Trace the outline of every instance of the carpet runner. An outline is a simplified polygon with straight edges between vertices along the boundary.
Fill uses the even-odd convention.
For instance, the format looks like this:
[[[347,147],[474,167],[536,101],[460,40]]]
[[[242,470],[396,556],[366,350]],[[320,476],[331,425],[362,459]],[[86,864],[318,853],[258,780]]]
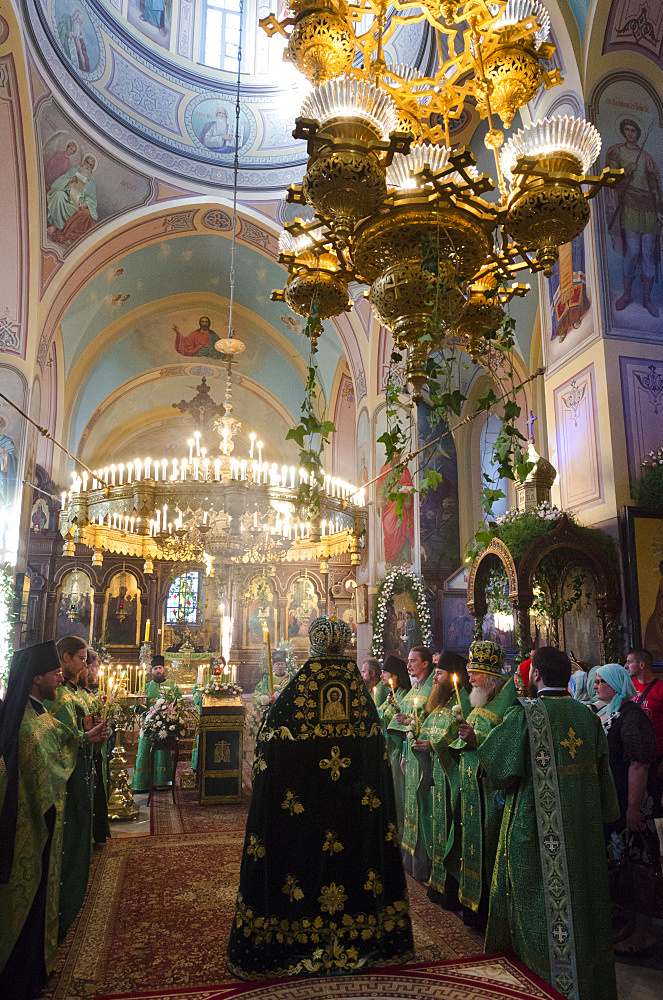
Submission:
[[[244,834],[244,820],[240,807],[210,811],[218,825],[216,832],[113,839],[96,856],[85,905],[58,953],[55,971],[43,996],[45,1000],[88,1000],[96,995],[119,994],[140,995],[151,990],[174,991],[186,984],[202,990],[213,984],[237,983],[225,968],[225,952],[234,911]],[[408,878],[417,962],[474,956],[482,951],[482,940],[454,916],[428,901],[424,887]]]
[[[223,985],[201,989],[163,990],[138,993],[97,995],[96,1000],[207,1000],[424,1000],[545,1000],[564,1000],[561,995],[510,955],[494,955],[443,962],[433,962],[369,971],[359,976],[347,976],[322,979],[297,979]]]

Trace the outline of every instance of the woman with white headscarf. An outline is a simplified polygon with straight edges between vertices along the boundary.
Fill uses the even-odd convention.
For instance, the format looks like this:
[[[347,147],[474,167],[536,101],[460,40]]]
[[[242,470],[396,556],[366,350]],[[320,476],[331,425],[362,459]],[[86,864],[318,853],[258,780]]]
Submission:
[[[604,828],[609,855],[613,860],[625,857],[646,862],[653,867],[658,863],[658,841],[652,816],[653,801],[647,789],[648,780],[654,773],[656,766],[656,742],[653,726],[646,714],[632,699],[637,693],[627,670],[619,664],[611,663],[596,668],[595,687],[598,701],[603,703],[598,713],[608,740],[610,766],[616,786],[620,808],[620,818]],[[645,951],[657,942],[651,930],[651,918],[642,913],[634,912],[618,939],[615,950],[620,953],[633,955]]]

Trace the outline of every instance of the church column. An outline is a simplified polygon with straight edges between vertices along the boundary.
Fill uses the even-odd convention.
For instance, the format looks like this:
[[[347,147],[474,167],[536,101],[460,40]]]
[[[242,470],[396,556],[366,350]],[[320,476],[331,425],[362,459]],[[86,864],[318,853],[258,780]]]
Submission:
[[[94,607],[93,614],[93,638],[100,641],[103,637],[103,609],[105,596],[103,592],[98,594],[95,589],[93,600]]]

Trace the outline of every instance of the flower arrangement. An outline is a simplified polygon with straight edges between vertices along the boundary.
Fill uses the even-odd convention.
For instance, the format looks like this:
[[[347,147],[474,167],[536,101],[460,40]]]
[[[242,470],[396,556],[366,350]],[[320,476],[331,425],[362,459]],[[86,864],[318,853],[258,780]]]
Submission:
[[[659,509],[663,508],[663,445],[650,452],[641,463],[641,472],[639,477],[633,485],[632,490],[633,499],[638,506]]]
[[[224,675],[212,675],[210,681],[206,684],[199,686],[198,691],[205,695],[223,695],[240,696],[244,693],[241,686],[231,681],[222,679]]]
[[[152,707],[147,710],[141,724],[141,734],[151,739],[162,740],[170,736],[182,737],[186,736],[193,718],[192,713],[185,709],[181,700],[170,701],[160,697]]]
[[[553,521],[561,517],[563,513],[560,509],[546,501],[544,501],[535,508],[527,513],[531,513],[537,519],[541,521]],[[499,525],[511,522],[519,518],[522,518],[525,512],[516,507],[511,507],[505,514],[499,515],[495,518],[495,523]]]
[[[417,611],[418,625],[423,644],[430,645],[433,641],[430,612],[420,581],[412,571],[398,567],[391,570],[379,585],[373,615],[373,639],[371,649],[371,655],[381,659],[384,655],[384,632],[387,622],[389,601],[394,593],[400,593],[407,591],[414,601]]]

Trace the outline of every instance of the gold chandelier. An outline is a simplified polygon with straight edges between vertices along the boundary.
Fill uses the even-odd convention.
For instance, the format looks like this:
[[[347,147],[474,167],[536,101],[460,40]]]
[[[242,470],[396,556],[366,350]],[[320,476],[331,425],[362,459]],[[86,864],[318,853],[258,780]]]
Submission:
[[[447,346],[458,346],[479,362],[490,350],[490,341],[504,319],[504,307],[512,296],[525,294],[529,286],[515,283],[514,274],[524,269],[549,275],[562,245],[581,233],[589,220],[589,201],[601,187],[615,185],[623,172],[606,168],[599,177],[588,173],[600,150],[601,138],[592,123],[566,116],[533,122],[506,140],[496,118],[508,129],[514,117],[540,90],[563,82],[558,71],[549,67],[556,48],[548,39],[550,19],[541,0],[401,0],[396,4],[366,0],[292,0],[289,16],[280,22],[273,14],[259,22],[269,35],[279,31],[288,41],[284,56],[316,87],[305,99],[292,136],[307,141],[308,163],[301,184],[290,186],[287,200],[313,208],[313,221],[288,223],[281,239],[281,257],[290,274],[285,289],[272,294],[302,316],[310,316],[314,298],[321,318],[333,316],[349,308],[348,285],[351,280],[369,285],[368,297],[374,316],[392,331],[397,345],[407,351],[406,375],[417,393],[424,383],[427,354]],[[423,77],[416,67],[388,62],[393,40],[401,29],[426,21],[435,34],[438,57],[434,72]],[[452,148],[450,126],[473,108],[488,122],[485,144],[494,153],[494,176],[477,173],[475,156],[468,147]],[[430,248],[434,249],[436,283],[431,282]],[[434,332],[423,344],[422,333]]]

